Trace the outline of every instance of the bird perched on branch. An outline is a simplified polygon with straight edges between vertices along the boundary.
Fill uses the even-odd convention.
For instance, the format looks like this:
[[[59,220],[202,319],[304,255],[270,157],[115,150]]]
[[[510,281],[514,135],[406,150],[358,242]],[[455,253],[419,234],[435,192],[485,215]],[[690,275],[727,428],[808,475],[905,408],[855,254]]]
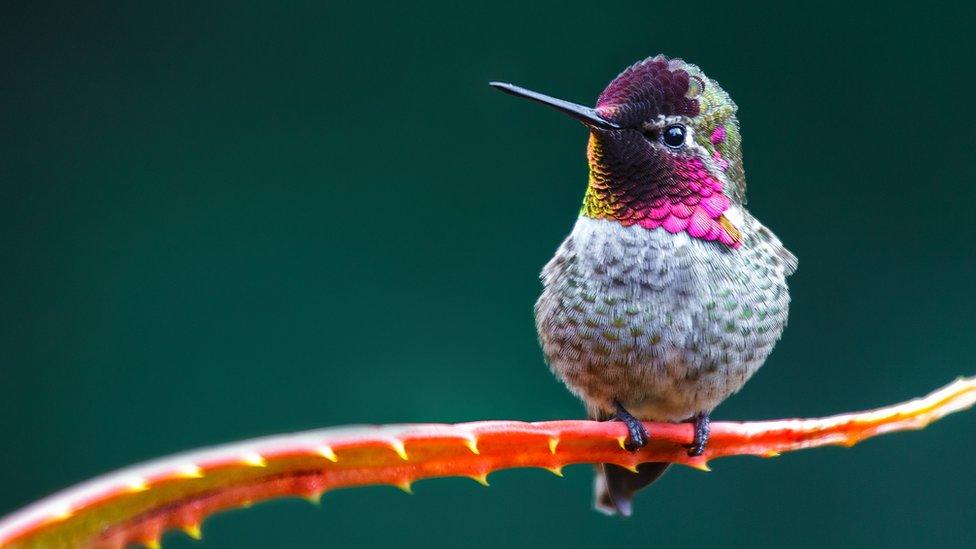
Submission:
[[[710,412],[744,385],[768,357],[786,325],[790,298],[785,278],[797,268],[797,261],[776,236],[745,209],[745,182],[736,107],[726,92],[695,65],[659,55],[634,64],[615,78],[599,96],[595,109],[578,105],[508,84],[492,82],[500,90],[545,104],[582,122],[589,128],[589,181],[576,225],[541,273],[544,289],[534,308],[539,337],[551,370],[584,402],[590,418],[623,420],[628,428],[627,448],[635,452],[647,443],[648,435],[640,420],[693,422],[695,435],[688,454],[701,456],[707,445]],[[630,515],[633,493],[660,477],[668,463],[643,463],[635,473],[610,463],[598,467],[595,507],[603,512]]]

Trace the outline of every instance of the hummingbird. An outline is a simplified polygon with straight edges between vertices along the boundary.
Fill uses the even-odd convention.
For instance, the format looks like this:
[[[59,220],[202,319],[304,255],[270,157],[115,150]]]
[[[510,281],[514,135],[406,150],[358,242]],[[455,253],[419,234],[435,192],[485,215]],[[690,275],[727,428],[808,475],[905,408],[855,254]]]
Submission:
[[[626,449],[637,451],[649,442],[642,420],[694,424],[694,439],[687,449],[689,456],[703,455],[708,442],[710,414],[724,399],[737,392],[765,361],[786,327],[790,297],[786,279],[797,269],[797,258],[745,208],[745,184],[737,108],[727,93],[695,65],[659,54],[626,68],[601,92],[593,109],[505,83],[490,83],[501,91],[547,105],[583,123],[589,130],[587,153],[589,176],[581,210],[572,230],[540,273],[544,289],[534,308],[539,341],[551,371],[583,402],[591,419],[623,421],[627,427]],[[634,472],[611,463],[597,466],[594,508],[607,514],[631,515],[633,494],[661,476],[669,463],[646,462]]]

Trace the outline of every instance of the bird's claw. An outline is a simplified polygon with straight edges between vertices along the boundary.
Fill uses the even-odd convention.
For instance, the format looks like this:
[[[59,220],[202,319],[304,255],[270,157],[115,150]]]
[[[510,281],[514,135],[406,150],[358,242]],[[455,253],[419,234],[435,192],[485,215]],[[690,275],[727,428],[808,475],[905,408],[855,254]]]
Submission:
[[[642,422],[629,413],[618,401],[613,400],[617,410],[612,419],[625,423],[628,430],[628,436],[624,444],[625,449],[631,452],[635,452],[646,446],[649,438],[647,431]]]
[[[703,413],[699,413],[689,420],[694,426],[694,434],[693,443],[684,446],[688,449],[687,453],[689,457],[697,457],[703,455],[708,442],[710,431],[710,418],[708,414]]]

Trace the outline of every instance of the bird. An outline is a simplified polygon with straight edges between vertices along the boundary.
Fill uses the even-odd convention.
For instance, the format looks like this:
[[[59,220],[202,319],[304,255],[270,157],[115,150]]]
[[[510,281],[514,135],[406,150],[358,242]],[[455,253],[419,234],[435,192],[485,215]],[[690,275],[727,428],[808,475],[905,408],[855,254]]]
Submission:
[[[571,231],[541,272],[543,289],[534,309],[539,340],[550,370],[583,402],[590,419],[623,421],[627,427],[626,450],[637,451],[649,442],[642,420],[693,424],[694,439],[687,449],[689,456],[702,456],[707,446],[711,413],[722,401],[739,390],[767,359],[787,324],[790,296],[786,280],[797,269],[797,259],[774,234],[746,209],[746,186],[736,105],[720,85],[684,59],[656,55],[629,66],[606,86],[592,109],[504,82],[489,83],[503,92],[547,105],[583,123],[589,131],[587,150],[589,176],[579,215]],[[669,463],[640,463],[635,472],[613,464],[597,465],[594,508],[604,513],[631,516],[634,493],[661,477]]]

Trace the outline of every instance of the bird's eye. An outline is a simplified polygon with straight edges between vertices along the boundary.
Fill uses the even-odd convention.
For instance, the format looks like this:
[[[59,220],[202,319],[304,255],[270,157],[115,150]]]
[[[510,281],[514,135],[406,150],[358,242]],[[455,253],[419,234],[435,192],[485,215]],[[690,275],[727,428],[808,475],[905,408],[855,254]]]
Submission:
[[[665,128],[662,134],[662,140],[669,148],[680,148],[684,144],[686,136],[686,129],[683,125],[675,124]]]

